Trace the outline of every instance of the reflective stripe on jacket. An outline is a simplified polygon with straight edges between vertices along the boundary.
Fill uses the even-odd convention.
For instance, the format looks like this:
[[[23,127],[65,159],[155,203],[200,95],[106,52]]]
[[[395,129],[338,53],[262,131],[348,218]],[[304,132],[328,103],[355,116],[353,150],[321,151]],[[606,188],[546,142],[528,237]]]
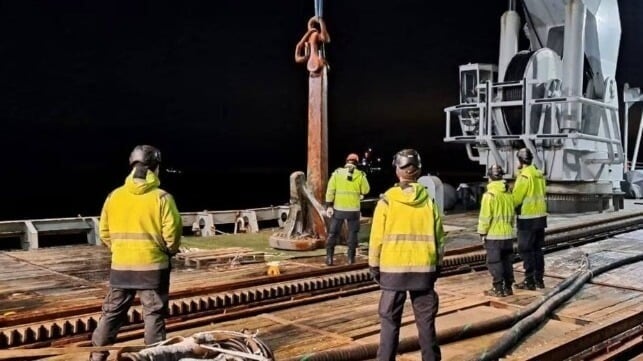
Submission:
[[[112,259],[109,284],[113,287],[131,289],[157,289],[169,281],[169,257],[178,252],[182,230],[182,221],[172,196],[159,188],[160,182],[157,176],[149,170],[145,180],[133,178],[133,173],[128,176],[124,185],[114,190],[107,198],[103,207],[100,219],[100,235],[102,242],[108,246],[112,253]]]
[[[546,187],[545,178],[542,172],[538,170],[535,166],[530,165],[521,169],[514,185],[513,193],[514,204],[518,217],[518,221],[516,225],[519,230],[527,230],[542,229],[547,227],[547,204],[545,198]]]
[[[487,192],[485,192],[482,198],[477,230],[479,234],[485,235],[488,240],[502,240],[515,238],[515,234],[513,225],[514,223],[515,213],[512,196],[508,191],[504,180],[490,181],[487,186]]]
[[[431,289],[435,280],[435,272],[442,259],[444,244],[444,235],[442,222],[437,208],[433,200],[429,198],[425,187],[417,183],[413,183],[390,188],[378,203],[375,210],[372,223],[369,246],[369,266],[379,270],[380,276],[380,286],[385,289],[396,290],[420,290]]]
[[[326,203],[331,204],[334,209],[342,211],[359,211],[361,203],[361,195],[367,194],[370,190],[370,186],[364,172],[351,165],[335,170],[329,180],[326,193]],[[349,173],[352,167],[352,174]]]
[[[518,227],[523,229],[525,223],[534,223],[540,228],[544,228],[546,224],[547,209],[545,197],[546,191],[546,182],[543,173],[534,166],[530,165],[522,168],[516,180],[512,193],[514,204],[519,218]],[[535,220],[532,222],[524,222],[531,219]]]

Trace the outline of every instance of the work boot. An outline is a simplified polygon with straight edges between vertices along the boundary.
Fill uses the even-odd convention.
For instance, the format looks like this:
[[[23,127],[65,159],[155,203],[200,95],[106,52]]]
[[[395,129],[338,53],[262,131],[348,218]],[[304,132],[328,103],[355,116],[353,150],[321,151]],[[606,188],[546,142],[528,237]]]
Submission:
[[[484,293],[488,296],[497,297],[505,297],[506,295],[504,291],[503,286],[500,284],[494,284],[490,290],[486,290]]]
[[[332,266],[333,264],[333,258],[334,250],[332,249],[327,249],[326,252],[326,262],[325,262],[327,266]]]
[[[532,279],[528,279],[526,278],[523,282],[519,283],[518,283],[514,286],[519,289],[536,290],[536,286],[534,280]]]
[[[513,295],[512,282],[505,282],[503,288],[503,292],[504,292],[506,296],[511,296]]]
[[[356,250],[354,249],[348,249],[347,256],[348,260],[348,264],[354,264],[355,262],[355,258]]]
[[[544,280],[540,279],[542,280],[536,280],[535,283],[536,288],[543,289],[545,288],[544,281]]]

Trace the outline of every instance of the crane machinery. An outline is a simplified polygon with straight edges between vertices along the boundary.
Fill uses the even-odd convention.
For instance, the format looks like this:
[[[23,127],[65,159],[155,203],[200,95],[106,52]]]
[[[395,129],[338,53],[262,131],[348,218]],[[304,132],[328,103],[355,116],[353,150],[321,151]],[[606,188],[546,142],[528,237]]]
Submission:
[[[547,204],[550,213],[570,213],[607,210],[611,205],[616,209],[622,208],[624,194],[621,188],[625,167],[625,152],[622,146],[617,88],[615,77],[621,30],[617,0],[523,0],[519,2],[509,0],[509,6],[501,18],[500,41],[498,64],[468,64],[459,66],[460,86],[460,104],[446,108],[446,131],[445,142],[464,144],[470,160],[486,166],[498,164],[507,170],[506,179],[511,182],[517,175],[516,151],[525,146],[534,154],[534,164],[545,174],[547,181]],[[518,11],[522,11],[526,22],[522,26],[530,45],[528,49],[518,50],[521,21]]]

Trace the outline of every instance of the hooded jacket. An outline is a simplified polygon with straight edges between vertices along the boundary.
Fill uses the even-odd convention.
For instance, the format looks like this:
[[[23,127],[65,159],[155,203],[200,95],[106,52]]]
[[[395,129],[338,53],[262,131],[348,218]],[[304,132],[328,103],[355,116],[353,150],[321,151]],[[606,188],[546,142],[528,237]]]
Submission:
[[[372,223],[369,246],[369,266],[374,273],[379,275],[380,288],[394,290],[423,290],[432,289],[437,276],[436,271],[442,260],[444,245],[444,234],[442,221],[434,201],[429,196],[425,187],[417,183],[397,185],[389,189],[378,203],[375,210]]]
[[[111,249],[112,257],[110,283],[112,287],[128,289],[155,289],[169,286],[169,258],[178,252],[182,230],[182,221],[172,196],[159,188],[160,182],[157,176],[149,170],[145,179],[133,179],[133,171],[126,179],[124,185],[116,189],[108,195],[103,207],[100,219],[100,238],[105,245]]]
[[[335,210],[344,211],[360,211],[361,199],[361,195],[367,194],[370,190],[370,186],[366,177],[365,173],[360,170],[355,166],[348,163],[345,167],[336,169],[331,176],[328,183],[325,200],[328,206],[332,206]]]
[[[546,182],[543,173],[532,164],[521,169],[514,186],[512,193],[518,219],[517,225],[519,230],[529,230],[546,228],[547,209],[545,197],[546,189]]]
[[[488,240],[503,240],[515,238],[513,223],[514,223],[515,214],[512,195],[508,192],[505,182],[501,180],[492,181],[487,184],[487,189],[482,198],[478,224],[478,234],[485,235]]]

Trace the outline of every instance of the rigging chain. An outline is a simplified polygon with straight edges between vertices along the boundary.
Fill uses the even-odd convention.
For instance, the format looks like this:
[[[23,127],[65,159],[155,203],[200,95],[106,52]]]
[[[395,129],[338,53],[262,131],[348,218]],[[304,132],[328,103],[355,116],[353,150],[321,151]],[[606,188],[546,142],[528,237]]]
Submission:
[[[320,17],[314,16],[308,20],[308,30],[297,44],[295,51],[295,61],[298,63],[302,63],[307,62],[307,70],[314,74],[320,73],[323,67],[328,65],[328,64],[322,52],[320,52],[320,47],[324,44],[330,42],[330,37],[326,29],[326,26],[324,22]]]

